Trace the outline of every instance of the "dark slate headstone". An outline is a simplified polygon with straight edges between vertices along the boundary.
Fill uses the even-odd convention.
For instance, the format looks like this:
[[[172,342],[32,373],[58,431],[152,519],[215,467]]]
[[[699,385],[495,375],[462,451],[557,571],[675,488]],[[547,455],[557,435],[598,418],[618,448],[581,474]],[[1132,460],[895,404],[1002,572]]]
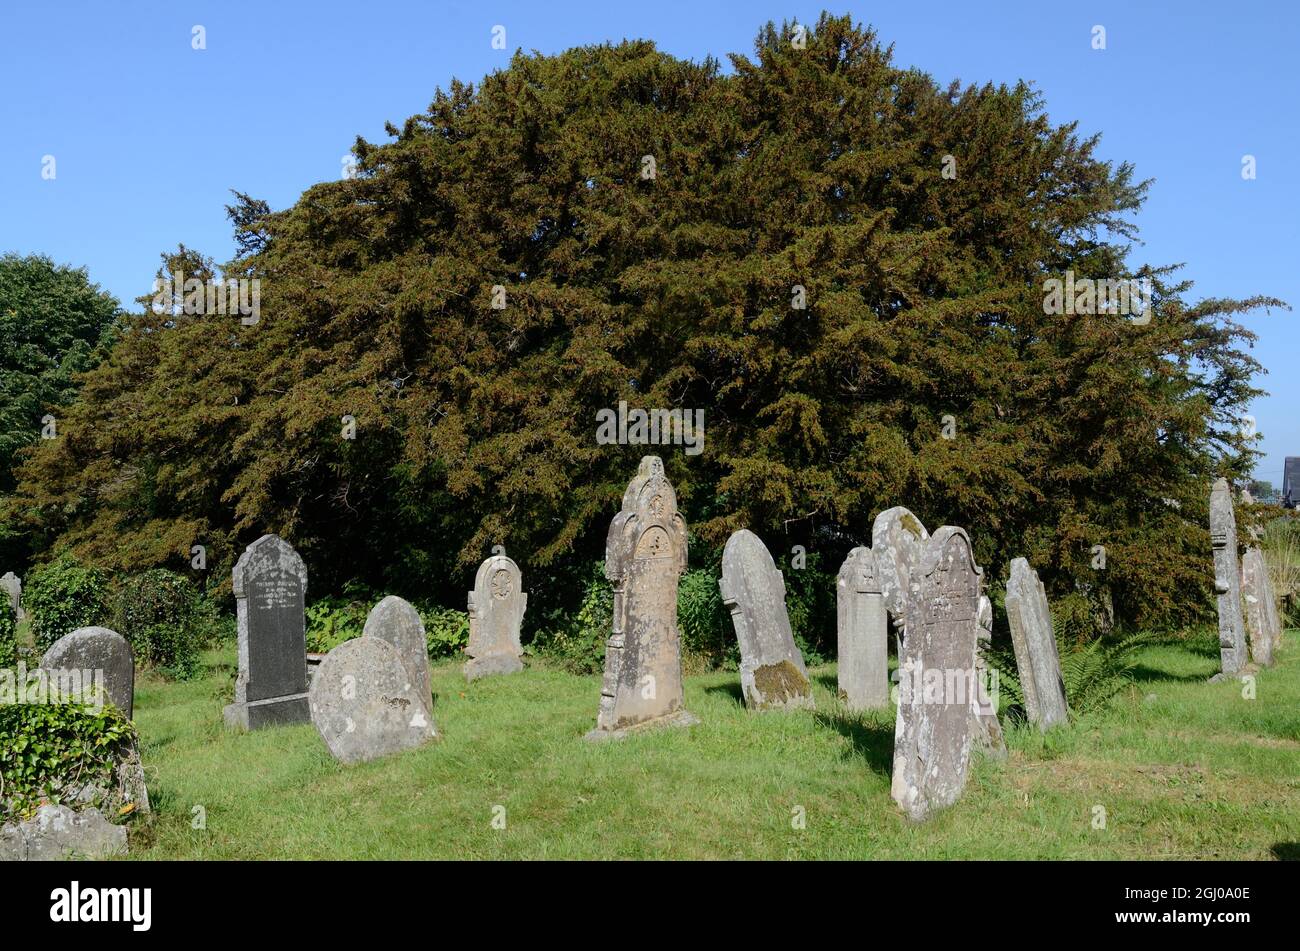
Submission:
[[[972,745],[979,724],[976,658],[982,570],[975,564],[968,535],[960,528],[945,525],[926,541],[919,561],[913,568],[900,674],[891,795],[912,820],[921,820],[958,799],[966,784]]]
[[[629,729],[658,725],[688,725],[696,719],[683,709],[680,634],[677,624],[678,581],[687,564],[687,534],[685,521],[678,511],[674,489],[665,476],[661,459],[646,455],[624,493],[621,511],[614,517],[607,535],[605,572],[613,587],[613,614],[611,635],[607,642],[604,675],[596,729],[586,735],[591,740],[622,736]]]
[[[724,548],[719,586],[723,603],[729,608],[740,647],[740,677],[744,702],[751,709],[814,707],[810,679],[800,651],[794,641],[786,604],[784,578],[763,542],[751,531],[743,529],[732,534]]]
[[[128,719],[133,718],[134,658],[130,645],[122,636],[104,627],[86,627],[74,631],[61,638],[47,650],[41,661],[41,668],[51,671],[71,671],[102,672],[102,681],[108,701],[124,713]],[[95,677],[97,683],[101,675]]]
[[[227,724],[252,730],[271,725],[308,722],[305,616],[306,567],[296,550],[277,536],[267,534],[248,547],[233,569],[233,584],[237,607],[239,666],[235,702],[224,709]]]

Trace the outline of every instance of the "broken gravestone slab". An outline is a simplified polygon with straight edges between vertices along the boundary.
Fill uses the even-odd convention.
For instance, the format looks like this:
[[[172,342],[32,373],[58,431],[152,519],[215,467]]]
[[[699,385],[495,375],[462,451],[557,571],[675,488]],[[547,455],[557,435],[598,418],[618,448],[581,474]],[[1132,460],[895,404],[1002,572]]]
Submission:
[[[747,706],[752,709],[789,708],[814,708],[810,679],[800,652],[794,641],[786,604],[784,579],[763,542],[752,532],[743,528],[731,535],[724,549],[719,586],[723,602],[730,611],[740,648],[740,672],[742,691]]]
[[[476,574],[474,590],[468,593],[467,605],[470,622],[469,639],[465,651],[471,658],[464,666],[464,677],[469,681],[495,674],[508,674],[523,670],[521,638],[521,626],[527,603],[527,594],[522,589],[522,575],[516,563],[502,552],[489,557],[481,564]]]
[[[881,581],[872,548],[862,546],[852,549],[840,568],[837,579],[837,667],[839,696],[849,711],[857,711],[888,706],[890,701],[888,659],[888,621]]]
[[[331,754],[343,764],[355,764],[421,746],[438,736],[427,702],[420,697],[396,649],[384,639],[363,636],[337,645],[323,660],[313,679],[309,696],[311,719]]]
[[[102,683],[107,701],[120,710],[129,719],[133,719],[134,657],[130,645],[122,636],[107,628],[95,626],[78,629],[62,637],[46,651],[41,661],[41,668],[50,672],[60,682],[66,683],[68,674],[79,673],[77,680],[86,687]]]
[[[78,811],[67,805],[44,804],[38,807],[34,818],[9,822],[0,827],[0,861],[46,861],[76,858],[98,859],[127,854],[127,831],[125,826],[111,824],[98,809],[93,807]]]
[[[1219,478],[1214,485],[1210,501],[1210,530],[1213,552],[1221,664],[1221,675],[1230,676],[1240,671],[1247,661],[1247,647],[1242,606],[1240,572],[1238,560],[1237,534],[1231,489],[1226,479]]]
[[[432,710],[432,693],[427,641],[423,624],[419,614],[411,604],[398,596],[387,596],[371,609],[363,629],[363,637],[374,637],[385,641],[396,649],[418,696],[422,698],[428,708]]]
[[[307,674],[305,624],[306,565],[291,545],[274,535],[264,535],[246,549],[232,571],[238,626],[238,671],[234,702],[226,707],[223,715],[228,726],[251,730],[273,725],[307,722],[310,717],[307,702]]]
[[[982,570],[975,564],[969,538],[961,528],[944,526],[927,540],[920,559],[912,570],[913,592],[908,604],[907,627],[901,658],[891,796],[912,820],[921,820],[959,799],[967,780],[972,743],[978,722],[975,706],[978,694],[976,661]]]
[[[596,728],[585,738],[595,740],[624,735],[628,729],[656,725],[688,725],[698,721],[683,709],[680,634],[677,624],[678,581],[687,564],[687,528],[658,456],[645,456],[624,494],[621,511],[614,517],[607,535],[605,572],[613,587],[613,613]]]
[[[1045,589],[1036,572],[1023,557],[1012,559],[1006,594],[1006,609],[1027,718],[1043,731],[1068,720],[1068,710],[1053,622]]]
[[[1271,666],[1274,661],[1273,652],[1275,644],[1280,640],[1280,618],[1278,614],[1266,563],[1261,548],[1249,547],[1242,558],[1242,591],[1244,606],[1244,621],[1249,634],[1251,660],[1261,666]]]

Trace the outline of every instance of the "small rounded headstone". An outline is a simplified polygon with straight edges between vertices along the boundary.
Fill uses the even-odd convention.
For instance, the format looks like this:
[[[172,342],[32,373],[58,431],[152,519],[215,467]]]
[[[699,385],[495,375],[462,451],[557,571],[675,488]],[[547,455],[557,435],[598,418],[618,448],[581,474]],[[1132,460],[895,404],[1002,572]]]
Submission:
[[[133,717],[134,659],[130,645],[122,636],[107,628],[94,626],[77,629],[59,639],[44,655],[40,665],[43,669],[57,671],[89,671],[105,688],[107,701],[123,712],[129,720]]]
[[[432,697],[431,680],[428,659],[428,646],[424,627],[418,612],[410,603],[399,597],[389,595],[382,600],[370,611],[363,630],[363,636],[382,639],[394,647],[398,652],[416,690],[428,706]]]
[[[422,700],[396,649],[383,639],[363,637],[345,642],[332,650],[321,663],[312,681],[308,697],[312,721],[332,755],[345,764],[358,763],[423,745],[438,736],[427,701]]]

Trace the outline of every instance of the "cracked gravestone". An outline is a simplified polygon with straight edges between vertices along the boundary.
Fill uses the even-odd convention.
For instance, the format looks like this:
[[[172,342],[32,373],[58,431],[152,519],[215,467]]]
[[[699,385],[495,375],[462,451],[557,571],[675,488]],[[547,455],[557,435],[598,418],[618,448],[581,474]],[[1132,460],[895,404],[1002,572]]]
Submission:
[[[1012,559],[1005,601],[1012,642],[1028,720],[1042,731],[1068,720],[1068,709],[1050,607],[1043,585],[1036,572],[1023,557]]]
[[[103,627],[93,626],[78,629],[62,637],[49,648],[41,659],[41,668],[52,673],[59,681],[67,682],[65,674],[79,673],[78,681],[83,685],[102,684],[107,701],[120,710],[129,719],[133,719],[134,659],[130,645],[120,634]]]
[[[381,638],[396,649],[418,696],[422,698],[428,708],[432,709],[432,695],[427,640],[422,620],[414,607],[402,598],[390,595],[383,599],[370,611],[363,629],[363,636]]]
[[[888,621],[881,581],[872,548],[861,546],[852,549],[840,568],[837,578],[837,668],[839,697],[851,712],[888,706],[890,700],[888,660]]]
[[[725,545],[719,586],[723,603],[729,609],[740,647],[740,679],[745,703],[751,709],[814,707],[810,679],[800,652],[794,641],[786,604],[784,579],[763,542],[751,531],[743,529],[732,534]]]
[[[1266,563],[1261,549],[1253,546],[1247,549],[1242,559],[1242,590],[1244,610],[1244,622],[1248,632],[1251,659],[1258,665],[1270,666],[1274,663],[1273,650],[1280,637],[1280,621]]]
[[[972,744],[977,728],[976,660],[982,571],[975,563],[968,535],[960,527],[944,526],[928,539],[911,573],[912,595],[908,603],[907,630],[900,659],[899,702],[897,707],[891,796],[911,819],[922,820],[959,799],[967,780]]]
[[[1242,605],[1240,572],[1238,560],[1237,534],[1231,490],[1226,479],[1220,478],[1213,486],[1210,502],[1210,530],[1213,553],[1221,665],[1221,675],[1236,674],[1247,663],[1247,648]]]
[[[646,455],[624,493],[621,510],[614,518],[607,534],[605,572],[613,587],[613,610],[596,728],[586,736],[592,740],[621,736],[628,730],[659,725],[688,725],[698,721],[683,708],[680,638],[677,622],[678,582],[687,562],[687,529],[677,506],[675,491],[665,476],[661,459]]]
[[[313,679],[309,695],[311,720],[334,759],[346,764],[355,764],[421,746],[438,737],[428,703],[418,693],[396,648],[381,638],[364,636],[337,645],[322,661]]]
[[[495,674],[508,674],[522,670],[521,624],[527,605],[527,593],[522,590],[522,576],[517,564],[503,553],[490,556],[481,564],[476,574],[474,590],[468,593],[469,639],[465,651],[471,659],[465,663],[463,672],[467,681]]]
[[[306,565],[291,545],[274,535],[265,535],[248,547],[232,571],[238,623],[238,671],[234,702],[225,708],[224,715],[227,725],[252,730],[274,725],[308,722],[305,620]]]

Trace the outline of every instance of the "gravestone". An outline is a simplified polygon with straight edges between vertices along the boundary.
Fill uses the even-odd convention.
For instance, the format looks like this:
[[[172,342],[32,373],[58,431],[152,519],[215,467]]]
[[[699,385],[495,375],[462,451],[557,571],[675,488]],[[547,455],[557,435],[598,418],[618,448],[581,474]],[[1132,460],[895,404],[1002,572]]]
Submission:
[[[881,581],[872,548],[861,546],[852,549],[840,568],[837,578],[837,659],[839,696],[848,710],[855,711],[887,706],[890,702],[888,659],[888,621]]]
[[[432,710],[432,694],[427,641],[422,620],[414,607],[402,598],[388,595],[372,608],[363,629],[363,637],[376,637],[385,641],[397,650],[413,687],[428,709]]]
[[[121,635],[104,627],[92,626],[75,630],[56,641],[43,655],[40,665],[43,669],[53,671],[102,671],[102,679],[107,701],[124,713],[128,719],[133,718],[134,658],[130,645]]]
[[[322,661],[313,679],[309,695],[311,720],[332,755],[343,764],[354,764],[424,745],[438,736],[427,701],[419,695],[397,649],[381,638],[363,636],[337,645]]]
[[[25,619],[22,603],[21,593],[22,589],[21,580],[12,572],[6,572],[0,579],[0,593],[7,598],[16,620],[21,621]]]
[[[814,708],[810,679],[800,652],[794,641],[786,604],[784,579],[762,541],[746,528],[732,534],[725,545],[719,586],[723,603],[729,609],[740,647],[740,675],[743,698],[750,709],[794,708]]]
[[[924,545],[930,535],[918,518],[905,507],[897,506],[878,513],[872,528],[872,550],[875,556],[886,608],[891,619],[896,638],[901,642],[910,594],[910,576],[913,566],[918,562]]]
[[[1280,623],[1266,563],[1262,551],[1257,547],[1249,547],[1242,558],[1242,591],[1244,606],[1244,621],[1249,634],[1250,658],[1260,666],[1270,666],[1274,663],[1273,650],[1280,636],[1276,625]]]
[[[1247,648],[1242,607],[1236,524],[1230,487],[1226,479],[1221,478],[1214,484],[1210,501],[1210,529],[1213,552],[1221,664],[1221,675],[1236,674],[1247,663]]]
[[[468,593],[468,612],[470,620],[469,640],[465,650],[471,659],[464,665],[464,675],[467,681],[494,674],[508,674],[522,670],[521,624],[527,605],[527,595],[522,589],[522,576],[517,564],[503,553],[487,558],[480,566],[476,574],[474,590]]]
[[[972,744],[979,720],[974,709],[979,602],[983,571],[975,564],[968,535],[960,528],[945,525],[926,541],[920,558],[911,571],[912,594],[907,607],[906,633],[901,660],[891,795],[912,820],[923,820],[935,811],[956,801],[966,785]]]
[[[1025,558],[1012,559],[1006,594],[1006,607],[1014,651],[1028,719],[1043,731],[1068,719],[1067,703],[1050,608],[1043,584]]]
[[[305,619],[306,566],[293,547],[275,535],[265,535],[247,548],[232,570],[238,622],[238,672],[234,703],[226,706],[224,714],[227,725],[252,730],[279,724],[304,723],[308,721]]]
[[[683,709],[680,638],[677,622],[678,581],[687,564],[687,527],[677,508],[675,491],[665,476],[660,458],[646,455],[624,493],[621,511],[614,517],[607,535],[605,572],[613,587],[613,615],[607,647],[597,727],[586,736],[593,740],[624,735],[628,729],[664,725],[687,725],[699,721]]]
[[[1006,755],[1005,741],[997,714],[998,697],[995,691],[996,681],[990,679],[990,674],[982,653],[985,646],[991,643],[993,623],[993,607],[988,597],[981,594],[977,611],[977,645],[975,661],[978,690],[973,711],[976,718],[977,738],[987,753],[999,758]]]

